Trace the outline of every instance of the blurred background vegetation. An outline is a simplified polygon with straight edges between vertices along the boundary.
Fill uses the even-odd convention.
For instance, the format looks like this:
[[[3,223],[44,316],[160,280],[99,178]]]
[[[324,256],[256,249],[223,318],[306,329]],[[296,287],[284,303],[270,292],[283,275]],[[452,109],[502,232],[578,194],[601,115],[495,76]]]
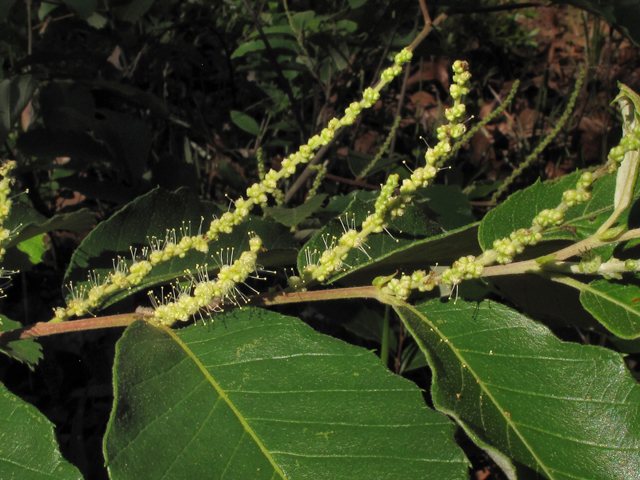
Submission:
[[[366,0],[213,1],[145,0],[2,0],[0,10],[0,155],[18,160],[17,188],[30,216],[44,222],[59,215],[89,212],[73,225],[62,222],[61,231],[41,237],[41,248],[13,266],[21,271],[3,302],[2,311],[29,324],[50,319],[52,307],[62,304],[61,282],[71,253],[94,224],[105,219],[127,203],[158,186],[172,191],[182,186],[225,207],[258,178],[261,168],[279,168],[279,162],[361,95],[397,51],[409,44],[423,25],[418,1]],[[587,68],[587,80],[570,121],[543,154],[509,188],[514,189],[604,161],[609,143],[616,140],[619,120],[611,104],[619,80],[640,91],[639,61],[630,26],[619,33],[599,18],[567,3],[601,14],[611,25],[635,18],[633,11],[600,8],[599,2],[574,1],[555,6],[497,0],[437,0],[427,2],[432,20],[442,13],[448,15],[417,49],[410,69],[390,86],[378,103],[317,159],[327,168],[321,191],[336,196],[356,189],[375,190],[390,171],[408,175],[407,166],[420,165],[427,143],[435,143],[434,134],[448,102],[450,65],[456,58],[470,61],[474,87],[466,103],[470,114],[482,119],[505,99],[516,78],[522,81],[518,97],[506,113],[484,128],[463,148],[424,196],[426,213],[448,230],[477,221],[491,206],[490,195],[551,130],[564,111],[579,68]],[[65,455],[89,478],[106,478],[101,455],[101,440],[112,401],[111,376],[113,345],[119,333],[103,332],[43,341],[50,353],[35,373],[2,357],[0,372],[10,388],[31,401],[55,422]],[[292,189],[294,179],[282,186],[288,207],[304,204],[314,176]],[[319,217],[298,229],[319,227]],[[306,210],[307,217],[322,207],[318,202]],[[388,148],[380,155],[389,134]]]

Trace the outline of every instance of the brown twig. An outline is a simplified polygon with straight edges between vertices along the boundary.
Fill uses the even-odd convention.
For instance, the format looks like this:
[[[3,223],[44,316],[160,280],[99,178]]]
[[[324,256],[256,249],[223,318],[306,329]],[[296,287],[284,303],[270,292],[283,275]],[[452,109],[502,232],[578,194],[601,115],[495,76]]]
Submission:
[[[361,180],[354,180],[330,174],[325,174],[325,178],[331,180],[342,183],[358,187],[370,190],[380,190],[380,186],[373,185],[368,183]]]
[[[59,334],[81,331],[118,327],[126,327],[136,320],[144,318],[146,315],[139,313],[130,313],[125,314],[54,323],[42,322],[36,324],[13,330],[0,332],[0,345],[5,345],[9,342]]]
[[[322,147],[311,161],[307,165],[307,166],[285,195],[284,204],[288,203],[294,195],[302,186],[305,182],[313,173],[310,167],[318,163],[337,139],[344,132],[344,128],[340,128],[337,132],[333,140],[328,144]],[[440,14],[432,23],[424,1],[420,0],[422,10],[425,21],[425,25],[423,29],[407,48],[413,51],[431,31],[435,27],[447,18],[447,14]]]

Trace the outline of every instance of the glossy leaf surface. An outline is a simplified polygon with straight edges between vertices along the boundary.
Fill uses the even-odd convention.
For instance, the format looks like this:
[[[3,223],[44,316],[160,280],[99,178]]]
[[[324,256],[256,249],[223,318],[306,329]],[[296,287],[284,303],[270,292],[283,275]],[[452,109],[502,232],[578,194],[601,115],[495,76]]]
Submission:
[[[5,248],[11,247],[36,236],[56,230],[61,230],[78,231],[90,229],[96,220],[94,214],[87,209],[82,209],[74,212],[57,214],[50,218],[47,218],[25,203],[19,202],[14,202],[10,215],[6,222],[4,223],[5,227],[14,232],[7,242]]]
[[[0,383],[0,479],[56,480],[81,479],[80,472],[63,458],[58,448],[53,426],[37,409],[9,392],[4,386]]]
[[[587,479],[612,480],[633,478],[640,469],[640,386],[633,380],[620,355],[605,348],[562,342],[545,327],[502,305],[493,302],[471,303],[434,300],[415,307],[397,307],[398,312],[427,356],[434,371],[432,394],[436,408],[458,419],[472,438],[491,453],[508,473],[510,457],[519,478],[547,478],[553,480]]]
[[[449,419],[426,407],[419,389],[413,383],[393,375],[380,365],[378,357],[369,352],[315,332],[297,319],[255,309],[247,309],[216,318],[215,324],[193,326],[179,331],[158,328],[139,321],[127,330],[117,346],[115,370],[115,404],[105,441],[105,455],[112,479],[181,478],[304,478],[359,479],[410,478],[467,479],[467,461],[453,441],[454,426]]]
[[[513,232],[521,228],[530,228],[534,217],[543,210],[557,207],[561,201],[563,192],[574,187],[581,173],[576,173],[566,176],[552,186],[539,182],[524,190],[514,193],[501,205],[487,214],[481,222],[478,236],[480,244],[484,250],[492,247],[494,240],[507,237]],[[564,224],[558,227],[551,227],[546,230],[543,236],[544,240],[579,240],[592,236],[613,211],[613,204],[616,181],[615,176],[608,175],[595,182],[590,200],[582,204],[574,206],[567,211]],[[640,190],[637,184],[632,199],[637,199],[640,195]],[[619,221],[624,222],[628,217],[628,211],[621,215]]]
[[[592,282],[581,290],[580,299],[583,306],[587,310],[613,333],[621,338],[632,339],[640,336],[640,302],[640,287],[632,284],[624,284],[608,280],[600,279]]]

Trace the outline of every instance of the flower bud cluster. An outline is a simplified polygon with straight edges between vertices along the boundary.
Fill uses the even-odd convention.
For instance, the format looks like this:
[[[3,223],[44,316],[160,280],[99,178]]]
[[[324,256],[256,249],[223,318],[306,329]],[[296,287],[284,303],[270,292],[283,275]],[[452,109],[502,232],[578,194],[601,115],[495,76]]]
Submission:
[[[564,213],[569,207],[588,200],[591,196],[590,192],[595,176],[589,172],[584,172],[576,183],[576,188],[563,192],[563,200],[557,208],[544,210],[535,217],[530,229],[520,229],[511,233],[509,237],[495,240],[491,249],[486,250],[481,256],[477,257],[472,256],[462,257],[440,275],[433,274],[422,279],[421,283],[415,283],[404,276],[389,282],[382,290],[403,299],[408,297],[408,289],[424,288],[425,284],[429,284],[429,290],[440,283],[453,287],[465,280],[482,277],[485,267],[494,263],[507,264],[513,262],[515,255],[522,253],[526,246],[534,246],[542,240],[542,233],[546,227],[560,225],[564,220]],[[580,265],[580,272],[590,271],[594,269],[598,270],[599,266],[592,262],[583,261]],[[629,263],[629,268],[633,270],[634,263]]]
[[[67,308],[59,308],[55,310],[55,315],[58,320],[65,320],[74,315],[83,315],[100,305],[103,298],[121,288],[128,288],[141,282],[143,277],[155,266],[177,256],[184,257],[188,251],[193,249],[203,252],[209,252],[209,242],[218,238],[221,233],[231,233],[233,229],[247,218],[254,205],[266,205],[269,195],[277,195],[279,191],[277,185],[280,180],[294,174],[298,165],[307,163],[312,159],[315,150],[331,142],[339,128],[353,124],[363,108],[370,108],[379,100],[381,88],[401,72],[401,65],[411,60],[412,52],[406,48],[395,56],[396,64],[383,72],[382,81],[374,88],[367,88],[363,93],[363,99],[359,102],[353,102],[346,110],[342,119],[333,118],[319,134],[314,136],[296,152],[283,160],[279,171],[272,169],[265,173],[261,181],[249,187],[246,192],[247,199],[241,198],[234,202],[234,211],[225,213],[211,222],[206,233],[193,236],[184,235],[178,243],[174,233],[168,234],[164,242],[157,241],[153,243],[147,259],[130,265],[128,273],[121,267],[116,268],[101,285],[94,285],[89,289],[72,289],[72,299]],[[364,241],[349,234],[339,247],[345,248],[362,246]],[[327,260],[329,264],[334,263],[334,269],[339,269],[341,261],[347,254],[338,252]],[[0,219],[4,210],[8,214],[10,203],[8,199],[8,189],[5,187],[4,202],[0,202]],[[15,162],[7,162],[0,171],[4,175],[15,166]]]
[[[484,271],[484,265],[472,255],[468,255],[470,256],[462,257],[458,260],[449,268],[442,273],[441,283],[452,286],[459,284],[463,280],[468,280],[481,277]]]
[[[3,227],[4,222],[8,217],[11,211],[12,201],[10,196],[13,179],[10,175],[11,171],[17,167],[17,163],[14,161],[5,161],[0,167],[0,174],[3,178],[0,181],[0,245],[11,236],[11,231]],[[0,248],[0,260],[6,252],[5,248]],[[4,270],[0,272],[4,275]]]
[[[597,273],[602,264],[602,259],[600,255],[596,255],[588,251],[584,256],[579,263],[579,269],[581,273],[588,274],[593,274]]]
[[[493,250],[497,254],[495,260],[498,264],[507,264],[512,262],[515,255],[523,252],[526,246],[536,245],[542,238],[542,234],[539,232],[534,232],[530,229],[520,229],[515,232],[511,233],[510,237],[501,239],[495,240],[493,244]]]
[[[455,93],[453,106],[445,112],[445,116],[451,123],[438,128],[438,144],[433,148],[429,148],[425,156],[427,165],[414,171],[409,179],[405,179],[399,189],[399,195],[394,195],[399,179],[399,175],[390,175],[377,198],[374,212],[368,216],[362,224],[360,233],[354,229],[347,230],[337,243],[324,251],[316,263],[307,265],[301,273],[301,277],[292,277],[289,283],[291,287],[304,286],[310,280],[325,281],[331,274],[339,272],[342,268],[350,250],[354,248],[362,248],[370,234],[382,232],[393,218],[403,215],[405,207],[411,200],[411,195],[419,188],[426,187],[437,172],[436,161],[451,151],[451,138],[458,138],[464,134],[466,128],[460,121],[466,110],[465,106],[461,101],[461,96],[469,91],[467,84],[471,76],[468,71],[468,63],[457,61],[454,65],[454,79],[458,88],[451,90]],[[387,287],[398,292],[401,297],[412,288],[432,289],[434,285],[430,282],[423,284],[417,278],[413,280],[402,277],[400,280],[392,280]],[[397,74],[401,72],[399,68],[387,72]],[[423,278],[429,277],[424,273]]]
[[[534,218],[533,223],[534,226],[538,225],[543,228],[550,226],[557,226],[561,225],[564,221],[564,212],[560,209],[557,208],[553,209],[546,209],[542,211]]]
[[[125,290],[141,284],[144,278],[150,273],[154,266],[167,261],[176,256],[182,258],[191,250],[196,250],[205,253],[209,250],[208,242],[203,235],[188,236],[183,229],[183,237],[178,241],[175,229],[166,232],[164,241],[153,239],[150,243],[150,249],[143,249],[142,258],[138,259],[132,250],[132,263],[127,266],[127,262],[120,256],[115,263],[113,271],[109,273],[103,281],[99,281],[95,276],[89,276],[89,287],[70,288],[72,297],[65,308],[61,307],[54,310],[55,317],[58,321],[65,320],[73,316],[82,316],[99,307],[107,296],[111,295],[121,290]]]
[[[400,189],[401,194],[412,194],[419,188],[426,188],[437,172],[436,164],[443,157],[451,151],[451,139],[458,139],[467,131],[462,119],[466,112],[466,107],[461,97],[469,92],[468,83],[471,77],[468,63],[457,59],[452,66],[454,73],[453,79],[455,83],[450,86],[450,93],[454,103],[452,107],[445,110],[445,116],[450,124],[438,126],[437,131],[437,137],[439,141],[434,148],[429,148],[425,154],[426,166],[415,170],[409,179],[405,179]]]
[[[129,289],[141,283],[144,277],[148,275],[153,268],[151,262],[147,260],[134,260],[132,264],[128,267],[125,261],[122,257],[118,257],[113,270],[102,282],[95,274],[89,276],[89,286],[82,286],[76,289],[72,284],[69,288],[71,292],[71,300],[67,302],[67,308],[60,307],[54,310],[55,318],[59,320],[66,320],[72,316],[81,316],[89,313],[93,310],[100,306],[106,296],[113,294],[120,290]]]
[[[616,171],[624,159],[627,152],[640,150],[640,126],[636,126],[632,131],[622,137],[618,145],[612,148],[609,153],[608,158],[610,163],[608,172],[612,173]]]
[[[226,213],[220,218],[212,221],[206,234],[207,239],[216,239],[220,233],[230,233],[235,226],[243,222],[254,205],[266,205],[269,195],[274,195],[277,190],[277,185],[280,180],[289,177],[295,173],[298,165],[308,163],[317,149],[330,143],[336,135],[338,129],[353,124],[363,109],[372,107],[378,101],[381,89],[403,71],[401,65],[409,61],[412,57],[411,49],[405,48],[395,56],[395,64],[381,73],[381,80],[375,88],[367,88],[363,93],[363,99],[359,102],[354,102],[350,104],[342,118],[333,118],[319,134],[314,136],[296,152],[290,155],[282,161],[282,168],[278,171],[272,169],[265,175],[263,180],[249,187],[246,192],[247,200],[241,199],[235,202],[235,211]]]
[[[640,270],[640,260],[634,259],[621,260],[613,257],[604,263],[601,257],[590,252],[587,252],[579,263],[570,265],[569,272],[579,274],[601,275],[606,278],[622,279],[622,274],[627,273],[638,273]]]
[[[406,300],[409,296],[412,290],[416,289],[422,292],[433,290],[437,284],[434,280],[435,274],[426,272],[423,270],[418,270],[409,275],[402,275],[399,279],[393,278],[382,287],[382,291],[383,293],[392,295],[402,300]]]
[[[289,284],[292,288],[303,285],[312,280],[325,281],[331,274],[338,273],[342,268],[350,250],[355,249],[363,250],[368,236],[372,233],[381,233],[388,224],[389,220],[402,215],[404,211],[394,195],[394,191],[397,187],[399,178],[398,174],[392,174],[387,179],[386,184],[382,186],[381,191],[375,203],[375,211],[363,221],[360,232],[354,228],[345,228],[345,232],[335,243],[327,247],[317,261],[306,266],[301,273],[301,280],[297,277],[290,277]]]
[[[366,218],[362,224],[362,230],[374,233],[381,233],[387,225],[390,217],[401,216],[404,212],[400,209],[396,208],[392,208],[392,204],[395,199],[394,192],[398,185],[399,175],[393,174],[387,178],[385,185],[383,185],[375,203],[375,211]]]
[[[243,252],[238,260],[229,265],[222,265],[215,281],[209,281],[205,265],[200,271],[201,281],[193,283],[189,288],[183,289],[173,295],[173,300],[156,306],[153,318],[160,323],[168,326],[172,325],[177,321],[186,321],[201,310],[209,307],[215,299],[223,299],[234,298],[233,293],[237,284],[245,281],[256,269],[257,254],[260,250],[262,243],[261,239],[257,236],[250,239],[250,250]]]
[[[175,257],[184,258],[190,250],[196,250],[206,254],[209,250],[208,243],[203,235],[188,236],[188,235],[183,236],[179,242],[177,242],[175,230],[169,230],[166,235],[164,242],[156,241],[151,243],[151,251],[148,256],[148,260],[152,267],[167,261]]]

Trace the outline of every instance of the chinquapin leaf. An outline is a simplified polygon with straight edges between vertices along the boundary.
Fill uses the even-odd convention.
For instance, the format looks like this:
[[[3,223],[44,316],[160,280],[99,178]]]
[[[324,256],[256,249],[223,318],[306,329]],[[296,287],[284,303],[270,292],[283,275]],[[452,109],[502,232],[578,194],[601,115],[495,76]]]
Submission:
[[[426,355],[434,372],[431,393],[435,408],[457,419],[471,438],[497,461],[511,478],[545,478],[551,480],[627,480],[635,477],[640,470],[640,386],[631,376],[621,355],[605,348],[560,341],[545,327],[509,308],[494,302],[474,303],[432,300],[417,306],[396,307],[397,312]]]
[[[9,336],[4,336],[0,337],[0,351],[12,358],[26,364],[32,370],[43,357],[41,345],[35,339],[14,340]],[[11,320],[5,316],[0,314],[0,332],[15,330],[21,328],[23,325],[18,322]]]
[[[171,478],[297,479],[301,478],[360,479],[407,478],[468,479],[467,460],[453,440],[454,424],[446,417],[426,407],[419,389],[412,383],[387,371],[373,353],[316,332],[296,318],[250,308],[216,317],[213,324],[191,326],[177,331],[156,327],[141,321],[131,325],[118,343],[114,370],[115,402],[104,443],[105,459],[112,479]]]
[[[632,339],[640,337],[640,301],[640,288],[637,284],[625,283],[612,280],[598,279],[584,286],[580,291],[580,300],[585,309],[617,336],[624,339]]]
[[[73,480],[82,479],[80,472],[63,458],[58,446],[54,431],[54,425],[41,413],[34,407],[8,391],[4,385],[0,384],[0,453],[0,479],[56,480]]]

